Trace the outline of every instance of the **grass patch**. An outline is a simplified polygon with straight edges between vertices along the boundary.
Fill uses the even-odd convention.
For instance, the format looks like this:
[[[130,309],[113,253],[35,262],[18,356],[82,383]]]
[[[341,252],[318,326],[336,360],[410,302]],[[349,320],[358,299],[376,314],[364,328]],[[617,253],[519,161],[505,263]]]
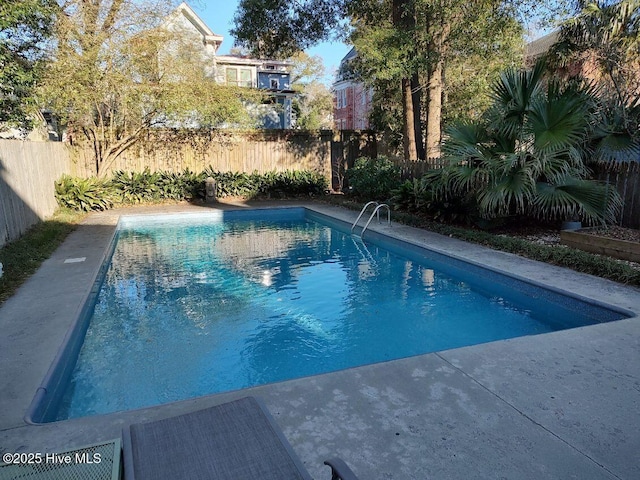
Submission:
[[[3,275],[0,279],[0,305],[9,298],[39,267],[56,249],[75,228],[79,222],[84,218],[86,214],[66,209],[60,209],[51,218],[41,222],[32,227],[19,239],[0,248],[0,261],[3,265]]]
[[[535,260],[563,267],[630,285],[640,286],[640,270],[634,268],[622,261],[605,256],[593,254],[564,246],[539,245],[524,239],[501,235],[497,235],[486,231],[435,222],[421,216],[399,211],[393,211],[393,220],[408,225],[424,229],[455,238],[487,246],[494,249],[516,254]],[[354,201],[344,198],[332,198],[327,199],[329,203],[360,211],[363,203]]]

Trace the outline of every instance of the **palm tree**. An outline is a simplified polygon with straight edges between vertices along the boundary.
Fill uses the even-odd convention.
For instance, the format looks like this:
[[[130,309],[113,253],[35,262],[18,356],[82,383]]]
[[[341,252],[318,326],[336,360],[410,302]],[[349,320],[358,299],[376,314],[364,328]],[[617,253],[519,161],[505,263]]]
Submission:
[[[639,133],[640,121],[640,39],[640,0],[592,0],[578,2],[580,12],[561,26],[557,42],[551,49],[548,55],[548,59],[552,68],[584,64],[591,67],[591,71],[586,73],[601,86],[604,103],[600,109],[601,129],[595,137],[600,144],[599,148],[595,148],[596,160],[608,163],[633,160],[640,161]]]
[[[503,73],[492,89],[493,105],[481,122],[455,125],[447,130],[442,151],[450,164],[442,170],[438,183],[442,197],[471,196],[477,201],[480,215],[488,219],[518,215],[526,215],[548,220],[578,217],[590,223],[613,222],[620,205],[618,193],[607,185],[589,180],[585,159],[589,153],[589,140],[597,107],[592,90],[573,83],[562,84],[554,80],[543,82],[544,65],[541,61],[530,71],[509,70]]]

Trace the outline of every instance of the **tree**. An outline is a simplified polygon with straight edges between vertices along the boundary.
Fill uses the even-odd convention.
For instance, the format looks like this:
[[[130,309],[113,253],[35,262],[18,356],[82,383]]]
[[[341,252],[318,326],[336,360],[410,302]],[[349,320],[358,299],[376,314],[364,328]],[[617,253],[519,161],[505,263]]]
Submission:
[[[330,37],[336,30],[344,26],[344,16],[347,0],[300,0],[293,2],[282,0],[240,0],[234,19],[235,26],[230,32],[236,39],[236,44],[250,51],[252,55],[258,58],[271,58],[284,59]]]
[[[40,75],[45,43],[50,36],[57,5],[51,0],[4,0],[0,6],[0,124],[21,127],[27,129],[32,126],[34,114],[33,103],[33,89]]]
[[[169,16],[173,6],[171,2],[149,2],[125,0],[102,0],[90,2],[71,0],[66,2],[56,26],[56,46],[39,93],[43,105],[58,113],[67,124],[72,141],[87,140],[93,149],[96,173],[102,177],[118,156],[142,139],[149,130],[192,128],[208,129],[248,122],[247,111],[242,104],[243,98],[252,96],[247,89],[234,89],[216,84],[213,64],[196,32],[182,28],[176,16]]]
[[[333,94],[322,82],[314,81],[305,86],[304,90],[300,94],[298,99],[294,100],[294,107],[296,110],[296,128],[306,130],[333,129]]]
[[[315,81],[320,81],[325,75],[325,67],[322,58],[316,55],[315,56],[311,56],[301,50],[293,54],[288,60],[292,63],[291,76],[291,82],[294,87],[297,85],[302,87]]]
[[[591,153],[591,140],[597,118],[598,100],[593,91],[574,83],[561,82],[555,79],[543,81],[544,65],[539,62],[532,71],[507,70],[493,86],[493,105],[481,121],[455,125],[449,128],[443,146],[443,153],[450,164],[439,172],[440,197],[459,198],[473,198],[477,203],[481,216],[487,218],[527,215],[547,220],[580,217],[592,223],[614,222],[621,201],[615,190],[606,185],[588,179],[587,159]]]
[[[477,120],[491,105],[491,86],[504,70],[522,65],[522,27],[516,19],[515,14],[506,11],[477,10],[470,18],[466,18],[464,24],[458,24],[452,33],[453,44],[447,56],[444,73],[446,89],[443,94],[442,120],[444,124],[465,120]],[[472,42],[467,40],[474,37]]]
[[[418,146],[421,130],[421,126],[419,108],[419,101],[413,102],[419,98],[413,93],[413,87],[417,86],[417,69],[409,67],[404,69],[400,81],[402,95],[403,131],[404,158],[411,160],[418,160]],[[404,0],[392,0],[392,6],[391,10],[392,24],[396,32],[409,33],[413,32],[416,27],[416,22],[414,6],[412,1]],[[409,56],[417,54],[411,46],[406,52]]]
[[[333,96],[322,80],[325,75],[325,68],[320,56],[310,56],[304,52],[298,52],[289,59],[292,63],[291,80],[292,88],[298,92],[298,96],[293,101],[293,107],[296,113],[296,128],[308,130],[332,129]]]
[[[385,83],[384,98],[388,98],[389,82],[395,80],[406,92],[408,83],[400,80],[411,78],[411,91],[413,102],[417,149],[420,153],[420,119],[425,128],[427,157],[439,156],[440,133],[443,119],[477,114],[486,108],[490,81],[504,68],[517,63],[522,42],[522,30],[515,18],[515,12],[498,2],[426,1],[416,0],[411,11],[415,19],[406,22],[403,28],[398,28],[390,19],[390,11],[383,8],[368,8],[361,2],[357,16],[354,12],[353,32],[351,38],[360,55],[356,64],[361,77],[375,83],[377,89]],[[404,117],[402,123],[408,126],[410,119]]]
[[[590,76],[591,80],[600,85],[608,100],[608,106],[602,113],[609,114],[608,123],[609,139],[613,141],[616,131],[618,139],[628,139],[630,135],[639,140],[640,114],[640,5],[639,0],[621,0],[614,2],[603,0],[585,1],[576,2],[579,12],[561,25],[558,40],[549,53],[549,60],[553,68],[584,64],[592,68],[592,72],[581,72]],[[638,149],[629,153],[637,158]],[[609,161],[612,157],[607,158],[606,152],[601,153],[605,153],[604,160]]]
[[[426,155],[438,156],[442,125],[443,99],[447,97],[447,65],[472,50],[476,59],[488,54],[496,64],[502,55],[507,64],[512,60],[516,37],[521,40],[521,28],[516,19],[520,9],[530,16],[544,10],[554,13],[564,8],[564,2],[543,3],[530,0],[482,0],[471,2],[459,0],[329,0],[290,2],[267,0],[241,0],[235,19],[236,24],[233,33],[240,42],[253,48],[261,54],[277,55],[296,49],[303,49],[336,33],[344,33],[344,19],[349,18],[353,32],[350,38],[369,65],[367,73],[362,78],[371,83],[382,82],[387,86],[394,80],[402,93],[402,126],[405,156],[409,158],[420,156],[421,137],[423,123],[426,139]],[[482,65],[476,61],[476,71],[481,71]],[[501,37],[506,34],[509,38],[505,43]],[[496,46],[508,48],[496,52]],[[488,23],[499,28],[485,28]],[[311,19],[308,29],[306,22]]]

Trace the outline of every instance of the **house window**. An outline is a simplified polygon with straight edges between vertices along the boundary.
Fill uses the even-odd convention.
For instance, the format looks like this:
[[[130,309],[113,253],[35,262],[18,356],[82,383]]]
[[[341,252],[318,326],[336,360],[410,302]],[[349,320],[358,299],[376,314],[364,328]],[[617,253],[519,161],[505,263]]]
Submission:
[[[277,79],[270,79],[270,88],[273,89],[279,89],[279,80]]]
[[[336,92],[337,98],[337,109],[339,109],[343,108],[347,106],[347,102],[346,89],[341,89]]]
[[[252,74],[250,69],[234,68],[226,67],[226,83],[231,86],[252,87]]]

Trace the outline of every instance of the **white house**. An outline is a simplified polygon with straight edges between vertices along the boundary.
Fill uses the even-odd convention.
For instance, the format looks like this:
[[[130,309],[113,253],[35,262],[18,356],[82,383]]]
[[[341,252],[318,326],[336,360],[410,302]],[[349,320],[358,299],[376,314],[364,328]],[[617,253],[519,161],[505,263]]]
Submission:
[[[214,33],[198,16],[187,3],[183,2],[166,20],[164,27],[173,33],[177,33],[184,39],[192,40],[194,45],[202,45],[200,51],[201,59],[206,67],[205,73],[210,76],[219,84],[239,87],[260,89],[268,92],[272,101],[265,105],[255,106],[255,110],[259,110],[262,117],[262,127],[270,129],[287,129],[292,128],[292,101],[296,94],[291,87],[290,76],[291,63],[286,61],[258,59],[229,55],[218,55],[217,52],[224,38]]]

